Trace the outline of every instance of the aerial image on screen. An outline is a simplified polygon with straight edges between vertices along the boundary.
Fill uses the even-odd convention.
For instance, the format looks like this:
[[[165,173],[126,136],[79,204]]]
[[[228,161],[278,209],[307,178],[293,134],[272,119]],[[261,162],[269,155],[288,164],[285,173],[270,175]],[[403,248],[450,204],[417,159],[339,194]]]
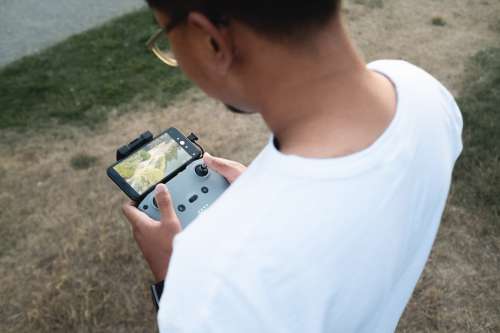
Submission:
[[[137,193],[141,194],[164,178],[168,174],[175,170],[191,159],[190,155],[180,146],[166,133],[165,133],[118,164],[113,167],[127,182]]]

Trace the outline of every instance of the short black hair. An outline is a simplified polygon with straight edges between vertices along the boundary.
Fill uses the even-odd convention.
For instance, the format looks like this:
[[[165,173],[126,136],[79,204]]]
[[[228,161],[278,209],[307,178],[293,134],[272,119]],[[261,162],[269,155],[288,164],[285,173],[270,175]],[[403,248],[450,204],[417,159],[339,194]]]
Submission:
[[[245,24],[257,32],[270,37],[281,39],[288,39],[303,38],[320,29],[338,13],[341,0],[225,0],[146,0],[151,8],[166,13],[175,24],[179,23],[185,19],[190,12],[195,11],[201,12],[215,23],[219,23],[225,20],[235,19]]]

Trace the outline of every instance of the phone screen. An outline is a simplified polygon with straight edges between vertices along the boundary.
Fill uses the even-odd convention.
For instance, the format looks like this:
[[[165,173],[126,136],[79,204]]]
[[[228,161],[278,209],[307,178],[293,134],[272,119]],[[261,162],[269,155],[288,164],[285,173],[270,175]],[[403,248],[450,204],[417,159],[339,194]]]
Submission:
[[[157,183],[192,159],[192,156],[181,146],[166,132],[112,167],[140,196]]]

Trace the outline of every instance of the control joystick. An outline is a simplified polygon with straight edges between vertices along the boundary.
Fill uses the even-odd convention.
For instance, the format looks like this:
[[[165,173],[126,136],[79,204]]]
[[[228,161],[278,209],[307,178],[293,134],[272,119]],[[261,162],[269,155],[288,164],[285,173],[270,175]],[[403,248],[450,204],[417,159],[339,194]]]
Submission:
[[[195,172],[198,176],[203,177],[207,176],[209,171],[208,172],[208,168],[205,163],[201,164],[200,164],[195,167]]]

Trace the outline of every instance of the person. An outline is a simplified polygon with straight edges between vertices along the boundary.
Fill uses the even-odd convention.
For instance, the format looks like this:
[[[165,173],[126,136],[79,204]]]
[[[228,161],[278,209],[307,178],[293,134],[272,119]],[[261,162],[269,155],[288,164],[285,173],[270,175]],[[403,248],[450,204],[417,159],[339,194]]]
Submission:
[[[454,98],[444,86],[424,70],[403,60],[378,60],[366,64],[353,45],[341,14],[341,1],[329,0],[306,1],[147,0],[161,29],[150,46],[166,64],[178,65],[189,78],[210,96],[222,101],[233,111],[260,114],[272,133],[267,144],[249,166],[206,154],[204,159],[208,167],[226,177],[232,184],[219,199],[182,232],[166,186],[158,185],[155,190],[162,221],[153,221],[130,203],[123,205],[123,212],[132,225],[134,236],[157,281],[166,280],[158,314],[160,332],[393,332],[418,280],[428,257],[440,223],[450,186],[453,167],[462,149],[462,118]],[[168,37],[170,50],[160,50],[155,42]]]

